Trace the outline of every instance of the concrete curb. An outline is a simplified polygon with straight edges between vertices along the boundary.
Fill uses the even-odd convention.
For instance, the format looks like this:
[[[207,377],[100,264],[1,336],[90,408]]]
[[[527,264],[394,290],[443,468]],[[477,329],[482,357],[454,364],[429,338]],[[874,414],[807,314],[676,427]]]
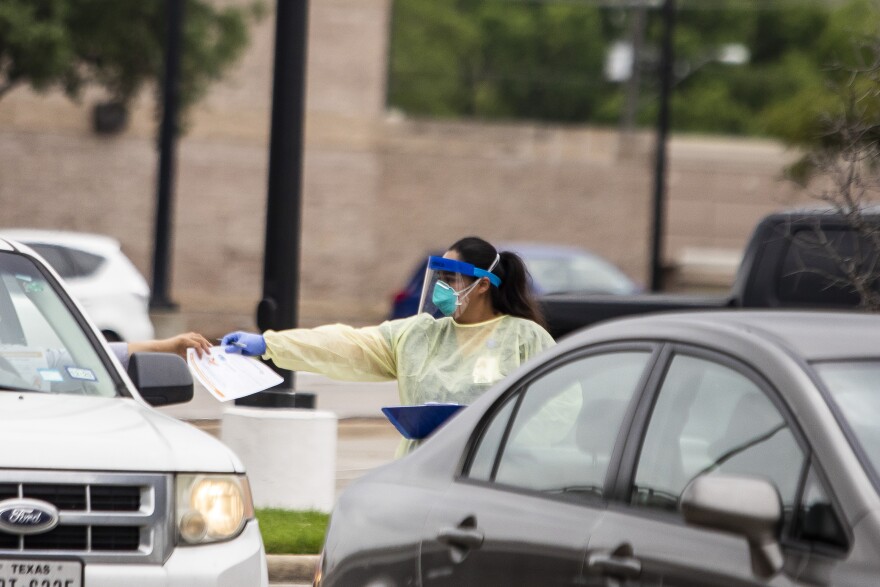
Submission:
[[[267,554],[268,574],[270,583],[306,583],[311,584],[319,557],[318,555],[279,555]]]

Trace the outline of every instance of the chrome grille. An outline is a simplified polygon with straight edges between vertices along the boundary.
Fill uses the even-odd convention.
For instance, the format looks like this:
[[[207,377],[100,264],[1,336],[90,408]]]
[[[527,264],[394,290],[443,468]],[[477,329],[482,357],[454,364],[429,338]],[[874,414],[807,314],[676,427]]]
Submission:
[[[24,536],[0,530],[0,555],[67,555],[79,557],[85,562],[165,562],[173,542],[173,526],[171,519],[172,476],[156,474],[94,473],[47,471],[18,471],[0,470],[0,499],[25,498],[38,499],[52,504],[60,511],[59,524],[49,532]]]

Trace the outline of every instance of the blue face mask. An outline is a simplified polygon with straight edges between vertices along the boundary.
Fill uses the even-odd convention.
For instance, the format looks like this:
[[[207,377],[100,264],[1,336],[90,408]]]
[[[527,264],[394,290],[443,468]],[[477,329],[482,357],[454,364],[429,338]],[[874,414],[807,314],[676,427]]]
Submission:
[[[432,294],[432,301],[437,308],[446,316],[452,316],[458,308],[462,306],[461,296],[467,296],[472,289],[478,285],[479,279],[472,284],[457,292],[449,285],[442,281],[436,281]]]
[[[452,316],[459,305],[458,298],[458,294],[451,286],[441,281],[435,283],[432,295],[432,303],[446,316]]]

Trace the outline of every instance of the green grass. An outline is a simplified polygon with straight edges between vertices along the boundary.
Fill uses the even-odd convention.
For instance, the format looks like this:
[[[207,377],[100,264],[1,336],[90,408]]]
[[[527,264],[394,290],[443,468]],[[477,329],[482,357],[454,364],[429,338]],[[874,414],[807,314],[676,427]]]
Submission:
[[[266,552],[270,554],[318,554],[321,548],[329,519],[329,514],[313,511],[293,511],[267,508],[256,510],[256,516],[258,520]]]

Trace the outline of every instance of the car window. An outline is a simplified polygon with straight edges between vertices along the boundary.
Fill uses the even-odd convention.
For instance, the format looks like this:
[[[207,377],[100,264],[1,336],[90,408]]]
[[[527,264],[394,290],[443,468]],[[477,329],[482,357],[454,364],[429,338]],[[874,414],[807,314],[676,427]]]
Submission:
[[[84,251],[76,249],[66,249],[73,263],[75,272],[78,277],[86,277],[94,273],[101,265],[104,261],[103,257]]]
[[[472,478],[540,492],[601,495],[615,442],[627,408],[641,379],[650,356],[649,351],[628,351],[593,355],[562,364],[529,384],[521,393],[512,397],[494,413],[474,452],[469,473]]]
[[[496,458],[513,410],[519,399],[518,393],[505,402],[501,409],[497,411],[482,436],[470,467],[469,476],[474,479],[487,480],[492,479]]]
[[[859,236],[857,231],[826,228],[819,230],[813,225],[802,227],[789,227],[792,232],[787,238],[785,255],[779,269],[777,294],[779,301],[786,305],[826,305],[855,306],[859,304],[859,296],[854,288],[849,285],[849,281],[843,271],[842,259],[857,265],[856,271],[861,273],[872,270],[876,261],[875,255],[869,254],[875,247],[871,241],[872,235]],[[875,280],[874,286],[875,292],[878,286]]]
[[[619,270],[601,259],[584,256],[575,256],[571,257],[552,257],[524,258],[530,274],[539,291],[547,294],[577,291],[584,291],[596,293],[622,294],[631,293],[636,289],[633,283]]]
[[[48,262],[51,267],[63,278],[67,279],[76,275],[75,269],[71,260],[64,249],[56,246],[34,243],[28,245]]]
[[[56,290],[52,281],[47,280],[37,265],[23,255],[0,253],[0,389],[104,396],[111,397],[117,395],[116,384],[90,341]]]
[[[690,480],[703,473],[719,473],[758,476],[772,481],[779,490],[787,515],[793,511],[805,458],[782,415],[760,387],[745,375],[731,368],[709,360],[679,354],[674,358],[664,379],[650,419],[639,457],[631,499],[633,504],[675,511],[681,493]]]
[[[880,427],[877,422],[880,418],[880,396],[877,392],[877,382],[880,378],[880,361],[847,361],[816,363],[815,368],[829,392],[829,399],[843,418],[843,423],[854,435],[861,449],[858,453],[865,467],[880,473]]]

